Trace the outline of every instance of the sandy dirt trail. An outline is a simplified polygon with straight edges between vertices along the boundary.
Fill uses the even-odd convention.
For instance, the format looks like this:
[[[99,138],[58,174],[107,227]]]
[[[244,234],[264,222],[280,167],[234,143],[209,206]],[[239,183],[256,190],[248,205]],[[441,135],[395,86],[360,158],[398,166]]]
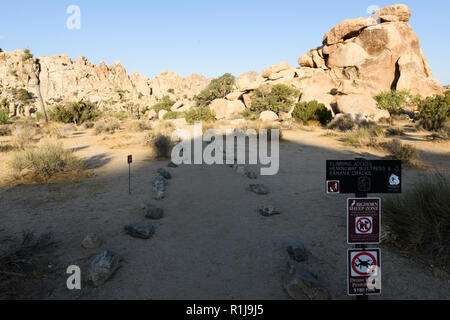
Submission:
[[[323,137],[321,130],[284,133],[286,140],[280,144],[280,170],[277,176],[260,176],[256,182],[266,184],[272,192],[266,196],[256,195],[247,188],[254,181],[238,174],[226,165],[185,165],[169,170],[173,176],[168,185],[166,198],[160,202],[152,200],[151,181],[159,167],[167,168],[167,162],[153,162],[148,160],[148,150],[137,147],[112,150],[102,144],[92,143],[96,138],[85,132],[75,138],[64,140],[65,145],[77,149],[77,155],[96,165],[95,176],[75,184],[69,183],[44,186],[21,186],[1,189],[0,235],[20,234],[24,230],[32,230],[36,233],[52,231],[61,243],[50,263],[58,268],[56,280],[40,298],[55,299],[290,299],[281,286],[288,257],[284,245],[294,241],[302,241],[313,256],[305,264],[308,269],[316,273],[329,290],[333,299],[350,299],[346,294],[346,239],[345,196],[327,196],[324,191],[326,159],[351,159],[361,156],[375,159],[377,154],[359,153],[337,141],[335,137]],[[383,295],[374,299],[449,299],[450,285],[448,276],[436,277],[429,271],[394,249],[382,246]],[[79,264],[85,281],[91,257],[105,249],[112,250],[122,258],[121,267],[106,284],[98,288],[83,285],[83,290],[72,292],[66,289],[65,267],[72,264]],[[148,240],[135,239],[123,233],[123,225],[144,220],[140,204],[144,201],[150,201],[165,209],[165,218],[154,223],[156,228],[154,236]],[[424,154],[439,167],[448,170],[450,165],[448,156],[450,149],[448,143],[440,145],[440,152]],[[100,249],[84,250],[79,245],[87,233],[96,233],[105,241]],[[255,209],[264,204],[278,206],[281,210],[281,215],[263,218]],[[129,154],[133,154],[132,181],[132,195],[128,195],[128,169],[125,158]],[[426,172],[406,169],[404,173],[405,187]]]

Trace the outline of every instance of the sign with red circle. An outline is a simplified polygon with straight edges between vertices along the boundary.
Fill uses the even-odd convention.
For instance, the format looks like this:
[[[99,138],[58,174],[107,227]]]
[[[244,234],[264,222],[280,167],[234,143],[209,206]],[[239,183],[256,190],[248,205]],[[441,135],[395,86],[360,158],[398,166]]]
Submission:
[[[348,251],[348,295],[375,295],[381,293],[381,253],[380,249],[352,249]]]
[[[347,238],[348,244],[379,244],[381,236],[381,198],[349,198],[347,201]]]

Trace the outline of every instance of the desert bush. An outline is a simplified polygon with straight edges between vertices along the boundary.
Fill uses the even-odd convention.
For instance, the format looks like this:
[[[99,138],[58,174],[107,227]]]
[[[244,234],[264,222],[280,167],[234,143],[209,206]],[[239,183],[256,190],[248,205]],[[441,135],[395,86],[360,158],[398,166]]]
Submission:
[[[94,122],[86,122],[85,121],[84,126],[85,129],[89,129],[94,128],[95,124]]]
[[[64,105],[57,105],[54,109],[50,111],[50,119],[60,122],[67,123],[74,123],[78,125],[82,124],[88,121],[95,121],[99,115],[97,104],[87,101],[81,101],[75,102],[68,103]]]
[[[0,136],[10,136],[12,134],[12,130],[11,130],[10,126],[6,125],[0,125]]]
[[[398,115],[405,112],[405,107],[412,105],[416,105],[420,102],[421,98],[417,95],[413,95],[407,90],[401,90],[399,91],[393,90],[389,91],[384,91],[374,97],[378,104],[380,108],[388,111],[392,115]]]
[[[404,136],[405,134],[404,129],[400,127],[390,127],[386,129],[386,135],[391,136]]]
[[[439,173],[435,172],[410,185],[407,191],[401,196],[390,197],[383,202],[383,223],[387,226],[397,235],[395,243],[398,246],[414,254],[424,256],[442,264],[448,266],[450,254],[450,179],[448,174]]]
[[[0,125],[3,125],[4,124],[8,121],[9,117],[9,109],[0,109]]]
[[[169,157],[169,153],[171,146],[171,141],[169,137],[164,135],[158,135],[155,140],[153,144],[156,150],[156,154],[157,158],[161,159],[165,159]]]
[[[233,91],[233,86],[235,82],[235,77],[230,74],[231,73],[226,73],[220,77],[212,80],[209,85],[196,96],[194,98],[196,102],[196,107],[205,107],[209,105],[213,100],[217,99],[224,98]]]
[[[171,100],[171,98],[170,97],[166,95],[167,96],[163,96],[162,100],[160,101],[151,108],[151,109],[155,110],[156,113],[160,113],[158,112],[162,110],[170,111],[171,107],[175,104],[175,101]]]
[[[214,121],[215,119],[215,115],[213,111],[211,111],[209,107],[203,107],[199,106],[201,107],[194,107],[185,113],[185,118],[187,122],[191,124],[195,122],[196,121],[201,121],[205,122],[210,121]]]
[[[36,176],[47,179],[58,173],[70,171],[75,171],[82,170],[84,167],[83,162],[74,155],[73,151],[64,149],[61,143],[44,142],[36,148],[29,148],[14,154],[10,164],[13,170],[14,170],[19,174],[25,170],[28,170]]]
[[[401,160],[403,164],[411,166],[412,165],[416,165],[418,159],[419,153],[417,149],[413,146],[408,144],[403,144],[399,139],[395,139],[391,141],[380,145],[390,154],[386,157],[393,160]]]
[[[421,101],[418,107],[418,114],[417,119],[424,120],[424,128],[428,130],[427,127],[433,130],[438,130],[441,125],[447,120],[450,120],[450,91],[446,91],[444,95],[437,95],[430,97],[428,97]]]
[[[327,127],[328,129],[332,130],[336,130],[336,129],[343,132],[349,131],[355,128],[357,124],[355,122],[352,118],[345,116],[339,116],[332,120]]]
[[[128,118],[129,116],[128,112],[124,110],[121,110],[121,111],[113,113],[113,117],[119,120],[124,120]]]
[[[292,116],[295,119],[306,123],[310,121],[318,121],[322,125],[326,125],[331,121],[333,117],[332,112],[325,107],[325,105],[320,103],[315,100],[314,101],[297,103],[293,111]]]
[[[438,131],[444,128],[446,121],[446,120],[442,118],[440,119],[425,119],[419,120],[416,126],[417,129],[422,129],[428,131]]]
[[[263,89],[256,89],[253,93],[251,100],[250,111],[259,114],[264,111],[272,111],[278,115],[282,112],[289,112],[291,108],[300,94],[300,92],[286,85],[282,84],[278,84],[273,86],[271,90],[267,91]]]
[[[178,119],[185,118],[185,112],[168,111],[163,117],[164,120],[174,119]]]
[[[139,132],[150,130],[152,129],[152,125],[150,121],[133,120],[127,124],[127,129],[132,131]]]
[[[97,122],[94,127],[95,133],[97,135],[98,135],[105,132],[106,133],[113,134],[118,130],[120,129],[120,124],[118,121],[114,120],[113,121],[109,121]]]
[[[373,126],[368,128],[359,128],[355,130],[346,133],[343,139],[344,143],[359,147],[370,147],[377,148],[380,140],[383,136],[383,129],[377,126]]]
[[[14,129],[12,133],[14,138],[13,141],[14,145],[19,148],[22,149],[28,145],[33,141],[33,137],[35,133],[35,129],[30,125],[27,123],[21,124],[23,125],[18,126]]]
[[[59,139],[70,138],[72,135],[75,130],[76,132],[76,127],[72,124],[64,124],[66,125],[58,126],[54,126],[52,131],[51,134],[51,135],[55,136]]]

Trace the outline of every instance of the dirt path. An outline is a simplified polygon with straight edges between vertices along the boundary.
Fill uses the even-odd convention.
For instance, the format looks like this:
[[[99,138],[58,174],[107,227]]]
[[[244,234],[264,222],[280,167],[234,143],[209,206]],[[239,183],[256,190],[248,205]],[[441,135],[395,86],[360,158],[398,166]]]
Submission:
[[[97,165],[95,176],[79,183],[42,186],[23,186],[1,190],[0,235],[20,233],[26,229],[39,233],[52,231],[61,243],[51,263],[60,268],[54,288],[43,298],[58,299],[289,299],[282,287],[282,279],[288,257],[283,245],[295,241],[302,241],[313,256],[306,264],[308,269],[313,270],[326,285],[333,299],[349,299],[346,295],[346,243],[345,196],[334,197],[324,194],[325,164],[326,159],[353,159],[360,154],[336,141],[334,137],[323,137],[321,131],[285,133],[286,142],[281,143],[279,175],[260,177],[257,181],[270,187],[271,193],[264,197],[249,192],[248,186],[253,181],[239,175],[227,166],[183,166],[169,170],[174,175],[168,186],[166,200],[152,202],[164,208],[166,215],[162,220],[155,222],[156,232],[150,240],[139,240],[123,234],[123,225],[144,220],[140,205],[144,201],[152,201],[151,181],[159,167],[167,167],[167,162],[148,162],[148,151],[138,147],[112,150],[104,145],[92,142],[97,139],[86,133],[64,141],[65,145],[78,149],[77,154]],[[383,294],[375,299],[449,299],[450,279],[446,276],[436,277],[429,271],[392,249],[382,246],[383,280]],[[112,250],[122,258],[121,267],[103,287],[95,288],[85,286],[81,292],[69,292],[65,286],[65,267],[77,263],[82,269],[82,275],[86,276],[89,259],[83,259],[106,249]],[[105,241],[100,249],[88,250],[79,247],[82,240],[87,233],[96,233]],[[449,170],[448,144],[441,144],[437,153],[430,153],[429,157],[439,159],[436,164]],[[255,210],[262,204],[278,206],[282,212],[280,216],[262,217]],[[128,170],[125,157],[130,153],[134,154],[132,195],[128,195]],[[413,181],[424,172],[414,170],[404,170],[404,182]],[[362,153],[369,158],[377,155]]]

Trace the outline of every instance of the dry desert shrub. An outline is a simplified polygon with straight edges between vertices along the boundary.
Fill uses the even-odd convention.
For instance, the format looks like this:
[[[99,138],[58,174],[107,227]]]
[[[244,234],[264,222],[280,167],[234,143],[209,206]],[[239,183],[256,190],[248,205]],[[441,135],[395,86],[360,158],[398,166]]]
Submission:
[[[382,128],[377,126],[373,126],[369,128],[360,128],[346,133],[343,139],[344,143],[352,145],[356,147],[370,147],[377,148],[381,140],[384,136]]]
[[[331,121],[327,128],[331,130],[338,130],[342,132],[346,132],[351,130],[355,128],[357,125],[354,120],[348,117],[344,116],[340,116]]]
[[[410,185],[407,191],[401,196],[390,197],[383,202],[383,221],[386,226],[396,234],[395,246],[396,245],[414,254],[426,257],[445,266],[448,266],[450,255],[450,178],[448,174],[439,173],[435,172],[426,176],[416,183]]]
[[[33,138],[35,134],[35,128],[29,124],[27,123],[23,123],[15,128],[12,133],[14,138],[13,137],[13,142],[16,147],[22,149],[29,145],[33,142]]]
[[[395,160],[401,160],[404,165],[411,166],[419,166],[418,158],[419,156],[419,151],[413,146],[409,144],[403,144],[399,139],[395,139],[389,142],[383,143],[381,145],[389,154],[387,158]]]
[[[152,129],[152,125],[150,121],[146,120],[135,120],[128,122],[126,125],[126,129],[130,131],[136,132],[140,132],[147,131]]]
[[[116,131],[120,129],[120,125],[119,121],[115,120],[110,120],[112,121],[103,121],[95,123],[94,130],[95,130],[95,134],[98,135],[104,133],[114,134]]]
[[[14,154],[9,164],[19,177],[25,171],[40,179],[47,180],[56,174],[64,172],[79,171],[84,169],[84,164],[79,158],[74,155],[73,151],[64,149],[61,143],[54,143],[46,141],[34,148],[27,148]]]
[[[405,134],[405,132],[403,128],[399,127],[394,127],[392,126],[386,129],[386,135],[389,136],[404,136]]]
[[[10,126],[8,125],[0,125],[0,136],[8,136],[12,135],[12,131]]]

